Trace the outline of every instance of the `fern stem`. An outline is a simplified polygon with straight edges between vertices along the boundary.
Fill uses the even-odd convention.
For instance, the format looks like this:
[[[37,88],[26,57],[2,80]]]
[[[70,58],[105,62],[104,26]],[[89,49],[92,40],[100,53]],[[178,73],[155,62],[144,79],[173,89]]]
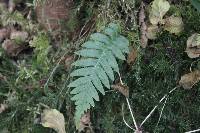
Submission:
[[[192,133],[200,131],[200,129],[195,130],[186,132],[184,133]]]
[[[166,99],[169,95],[170,94],[178,88],[181,86],[177,86],[171,90],[161,98],[159,102],[151,111],[145,118],[141,124],[140,125],[141,128],[143,124],[148,120],[155,110],[156,108],[157,110],[157,108],[162,101]]]
[[[130,112],[134,123],[134,125],[136,129],[136,131],[139,131],[139,129],[136,122],[135,118],[134,118],[132,110],[128,99],[127,97],[126,99],[129,109]]]
[[[123,120],[126,126],[135,131],[135,129],[130,126],[126,121],[124,117],[124,104],[122,104],[122,114]]]
[[[137,132],[138,130],[139,132],[139,129],[137,125],[137,123],[133,115],[133,114],[129,101],[127,97],[126,99],[129,109],[130,112],[135,126]],[[122,85],[124,85],[124,84],[121,77],[120,73],[118,71],[119,78]],[[123,117],[123,119],[124,119],[124,118]],[[126,124],[126,123],[125,122],[125,124]],[[131,129],[132,129],[132,128],[131,127]]]
[[[169,97],[166,97],[165,102],[164,100],[163,106],[161,110],[160,115],[158,120],[154,131],[155,131],[161,119],[163,112],[164,109],[166,105],[166,103]]]

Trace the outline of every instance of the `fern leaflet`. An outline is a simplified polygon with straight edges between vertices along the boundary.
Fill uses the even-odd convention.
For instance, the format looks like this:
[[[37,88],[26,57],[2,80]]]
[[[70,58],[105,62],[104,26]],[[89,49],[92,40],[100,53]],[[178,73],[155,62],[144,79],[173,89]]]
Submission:
[[[129,53],[129,42],[124,36],[120,35],[120,28],[118,24],[110,23],[108,27],[104,29],[103,33],[95,33],[90,36],[90,40],[86,42],[82,45],[83,49],[74,53],[83,57],[72,64],[78,68],[69,75],[73,77],[79,77],[67,86],[75,88],[70,93],[74,95],[71,100],[75,101],[76,109],[75,118],[76,122],[80,120],[81,116],[86,111],[92,106],[95,107],[94,100],[99,101],[99,96],[97,91],[98,91],[105,96],[104,86],[110,90],[110,82],[114,82],[114,71],[118,73],[119,71],[118,64],[116,58],[123,60],[125,60],[124,54]]]

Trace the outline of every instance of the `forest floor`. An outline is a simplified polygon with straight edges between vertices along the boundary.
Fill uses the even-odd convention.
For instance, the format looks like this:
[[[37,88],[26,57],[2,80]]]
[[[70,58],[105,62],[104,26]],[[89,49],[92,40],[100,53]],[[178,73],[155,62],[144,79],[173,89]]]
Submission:
[[[129,133],[133,132],[138,133],[182,133],[198,129],[200,126],[200,84],[198,83],[200,79],[200,64],[199,60],[200,52],[200,2],[196,0],[105,0],[43,0],[0,0],[0,133],[47,133],[56,131],[60,133],[86,132],[87,133]],[[67,86],[74,80],[69,74],[75,69],[72,64],[80,58],[74,53],[82,48],[82,44],[89,40],[91,34],[98,32],[102,32],[111,23],[116,23],[120,25],[121,33],[129,42],[129,53],[125,55],[127,60],[122,61],[118,61],[119,71],[110,89],[105,89],[106,95],[99,94],[99,101],[82,116],[78,125],[74,119],[76,108],[74,101],[71,100],[73,96],[70,92],[73,90]]]

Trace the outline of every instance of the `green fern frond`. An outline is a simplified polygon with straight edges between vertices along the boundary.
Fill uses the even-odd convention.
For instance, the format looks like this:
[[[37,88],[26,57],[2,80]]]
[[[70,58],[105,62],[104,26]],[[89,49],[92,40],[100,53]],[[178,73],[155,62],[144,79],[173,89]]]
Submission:
[[[103,33],[95,33],[90,36],[90,40],[86,42],[82,45],[83,49],[76,52],[75,53],[83,58],[80,59],[72,64],[78,68],[71,73],[71,77],[79,77],[67,86],[75,88],[70,93],[74,95],[71,100],[75,101],[76,108],[76,112],[75,117],[76,122],[80,120],[81,116],[86,111],[92,106],[95,107],[94,100],[99,102],[99,96],[97,91],[104,95],[105,95],[104,87],[110,89],[110,82],[114,82],[114,72],[119,72],[118,62],[117,64],[116,58],[123,60],[125,60],[124,54],[129,53],[129,41],[124,37],[120,35],[120,28],[118,24],[111,23],[108,27],[104,29]]]

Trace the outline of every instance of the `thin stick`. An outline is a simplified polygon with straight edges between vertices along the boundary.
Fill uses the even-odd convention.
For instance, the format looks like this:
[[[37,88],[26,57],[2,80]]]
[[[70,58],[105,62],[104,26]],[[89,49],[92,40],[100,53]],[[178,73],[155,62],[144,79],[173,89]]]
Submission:
[[[192,133],[200,131],[200,129],[195,130],[186,132],[184,133]]]
[[[164,99],[167,99],[165,98],[179,87],[181,86],[178,86],[172,89],[172,90],[167,93],[169,94],[166,94],[161,98],[159,102],[150,112],[143,121],[140,125],[141,128],[142,126],[149,118],[153,113],[155,110]]]
[[[122,114],[123,120],[126,126],[135,131],[135,129],[130,126],[126,121],[124,117],[124,103],[122,106]]]
[[[139,129],[136,122],[135,118],[134,118],[132,110],[128,99],[127,97],[126,99],[129,109],[130,112],[135,126],[137,132],[138,130],[139,132]]]

